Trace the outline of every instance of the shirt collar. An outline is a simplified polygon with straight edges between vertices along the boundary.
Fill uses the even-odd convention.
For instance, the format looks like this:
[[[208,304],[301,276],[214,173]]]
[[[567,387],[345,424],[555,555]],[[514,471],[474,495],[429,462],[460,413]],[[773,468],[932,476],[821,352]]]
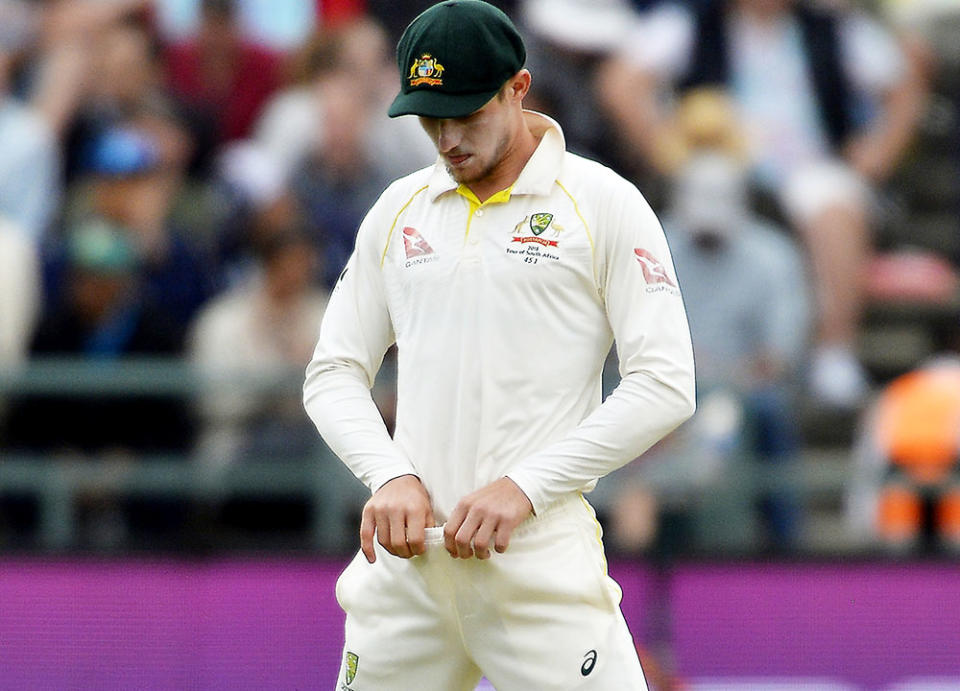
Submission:
[[[525,120],[532,133],[540,140],[537,147],[510,189],[510,194],[549,194],[557,177],[565,150],[565,139],[559,124],[551,118],[535,111],[525,110],[524,115]],[[459,185],[450,175],[439,155],[428,182],[428,193],[432,202],[445,193],[456,190]]]

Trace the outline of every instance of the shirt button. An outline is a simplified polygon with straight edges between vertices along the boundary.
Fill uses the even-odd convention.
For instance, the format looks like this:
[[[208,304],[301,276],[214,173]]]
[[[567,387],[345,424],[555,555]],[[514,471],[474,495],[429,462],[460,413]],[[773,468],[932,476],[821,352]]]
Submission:
[[[477,209],[475,212],[475,216],[479,217],[483,216],[483,212],[484,213],[482,209]]]

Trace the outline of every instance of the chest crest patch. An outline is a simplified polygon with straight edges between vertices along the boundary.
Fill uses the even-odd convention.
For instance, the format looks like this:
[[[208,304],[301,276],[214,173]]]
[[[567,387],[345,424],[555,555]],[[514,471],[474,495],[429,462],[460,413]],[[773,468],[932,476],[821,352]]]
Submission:
[[[558,239],[563,231],[563,227],[555,221],[553,213],[542,212],[526,216],[514,227],[512,242],[521,244],[532,243],[545,247],[559,247]],[[541,237],[549,228],[549,239]]]
[[[559,256],[551,251],[555,248],[559,248],[559,241],[563,228],[556,220],[552,213],[541,212],[526,216],[514,227],[510,244],[506,250],[507,254],[521,256],[526,264],[537,264],[541,259],[554,260],[559,260]]]

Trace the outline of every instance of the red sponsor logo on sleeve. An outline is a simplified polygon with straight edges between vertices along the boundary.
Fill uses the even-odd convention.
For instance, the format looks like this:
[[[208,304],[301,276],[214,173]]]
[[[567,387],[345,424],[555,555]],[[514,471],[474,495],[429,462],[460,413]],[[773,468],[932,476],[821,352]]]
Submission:
[[[663,264],[648,251],[642,248],[634,248],[635,257],[641,267],[645,281],[648,285],[659,284],[665,284],[676,289],[677,284],[668,274]]]

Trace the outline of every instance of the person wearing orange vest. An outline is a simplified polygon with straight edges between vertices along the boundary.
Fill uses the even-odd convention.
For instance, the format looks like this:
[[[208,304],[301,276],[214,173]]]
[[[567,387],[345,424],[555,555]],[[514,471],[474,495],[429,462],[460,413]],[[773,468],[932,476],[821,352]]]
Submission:
[[[885,388],[869,412],[857,452],[858,468],[849,503],[851,525],[858,534],[893,549],[908,549],[920,546],[925,540],[951,550],[960,550],[960,358],[940,357],[896,379]]]

